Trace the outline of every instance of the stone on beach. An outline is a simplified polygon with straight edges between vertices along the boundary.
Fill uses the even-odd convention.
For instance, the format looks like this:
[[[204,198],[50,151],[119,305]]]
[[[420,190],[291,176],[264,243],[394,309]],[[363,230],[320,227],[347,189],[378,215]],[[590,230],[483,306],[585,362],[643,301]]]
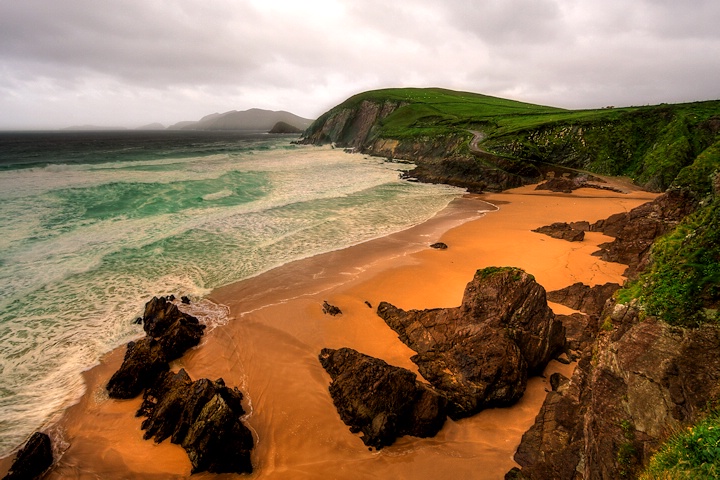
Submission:
[[[399,436],[433,437],[442,427],[446,418],[446,401],[425,384],[418,382],[415,374],[406,369],[390,365],[382,360],[366,355],[349,348],[327,349],[320,351],[319,360],[332,379],[329,390],[341,419],[354,433],[362,432],[361,438],[365,445],[379,449],[392,444]]]
[[[386,302],[379,304],[378,314],[398,334],[400,339],[418,353],[410,359],[418,365],[421,375],[449,400],[449,415],[455,419],[472,415],[487,407],[514,403],[521,397],[526,387],[527,375],[540,372],[548,362],[564,345],[564,327],[547,306],[545,291],[532,277],[521,269],[491,267],[477,272],[473,280],[467,285],[461,306],[454,308],[403,311]]]

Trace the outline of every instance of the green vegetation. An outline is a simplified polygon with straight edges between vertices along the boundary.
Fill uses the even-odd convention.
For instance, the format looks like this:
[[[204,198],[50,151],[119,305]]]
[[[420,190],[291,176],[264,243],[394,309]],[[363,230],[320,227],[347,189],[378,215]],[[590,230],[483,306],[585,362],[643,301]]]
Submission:
[[[628,176],[651,189],[661,191],[668,187],[680,172],[693,164],[698,156],[715,142],[720,125],[720,100],[682,104],[585,110],[569,110],[531,104],[479,94],[438,89],[399,88],[370,91],[353,96],[324,115],[309,128],[309,135],[322,126],[325,120],[343,111],[354,110],[369,102],[390,111],[374,124],[368,141],[383,139],[416,142],[427,142],[440,137],[461,139],[464,143],[464,154],[469,152],[470,131],[481,131],[485,137],[479,146],[485,150],[506,157],[537,162],[558,164],[602,174]],[[681,176],[684,182],[701,182],[706,170],[702,164],[688,170]],[[344,131],[343,135],[352,136],[353,131]]]
[[[643,480],[678,479],[715,479],[720,478],[720,412],[716,411],[694,426],[673,435],[651,459],[643,474],[639,477]]]
[[[619,468],[619,473],[622,478],[625,478],[631,475],[637,462],[637,451],[634,445],[635,435],[635,428],[633,424],[627,420],[620,421],[620,427],[623,433],[623,441],[618,445],[617,454],[617,461]]]
[[[671,325],[693,327],[709,321],[719,322],[718,307],[720,300],[720,198],[715,198],[687,218],[671,232],[657,240],[653,246],[651,267],[617,294],[618,301],[626,303],[634,298],[638,299],[648,315],[657,316]]]

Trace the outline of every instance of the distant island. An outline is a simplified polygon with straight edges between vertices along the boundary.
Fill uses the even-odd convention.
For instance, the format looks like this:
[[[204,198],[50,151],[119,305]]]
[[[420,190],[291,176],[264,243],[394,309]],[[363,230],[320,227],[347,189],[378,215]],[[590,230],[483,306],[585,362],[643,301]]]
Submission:
[[[181,121],[166,127],[162,124],[157,122],[151,123],[132,129],[117,126],[81,125],[70,126],[62,129],[64,131],[111,131],[134,130],[183,130],[206,131],[261,131],[271,133],[301,133],[311,125],[314,120],[301,117],[286,111],[273,111],[254,108],[243,111],[230,111],[223,113],[215,113],[207,115],[196,121]]]
[[[270,131],[281,122],[286,125],[285,129],[291,128],[295,131],[281,133],[299,133],[309,127],[313,120],[300,117],[286,111],[272,111],[253,108],[243,111],[232,111],[207,115],[198,121],[192,122],[183,121],[167,127],[171,130],[201,130],[212,131],[235,130],[247,130]]]

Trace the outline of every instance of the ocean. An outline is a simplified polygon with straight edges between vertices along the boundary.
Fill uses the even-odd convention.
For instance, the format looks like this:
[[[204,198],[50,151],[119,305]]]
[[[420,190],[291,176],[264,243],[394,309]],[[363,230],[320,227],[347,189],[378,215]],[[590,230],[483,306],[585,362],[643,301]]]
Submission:
[[[144,333],[133,322],[152,295],[188,295],[194,300],[188,310],[213,328],[226,322],[226,309],[203,298],[214,288],[253,276],[290,261],[341,248],[399,231],[429,219],[463,191],[448,186],[414,183],[399,179],[412,166],[326,147],[294,145],[291,141],[297,137],[237,132],[130,131],[116,132],[0,132],[0,457],[9,453],[35,430],[45,427],[65,408],[77,401],[84,391],[81,372],[99,363],[102,355]]]

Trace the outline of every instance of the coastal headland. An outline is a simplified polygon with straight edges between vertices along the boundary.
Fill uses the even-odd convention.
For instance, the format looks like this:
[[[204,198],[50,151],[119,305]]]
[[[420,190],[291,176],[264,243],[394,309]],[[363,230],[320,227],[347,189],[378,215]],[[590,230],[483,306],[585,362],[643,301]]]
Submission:
[[[436,437],[425,439],[406,437],[379,452],[370,452],[339,418],[328,393],[329,378],[316,358],[321,349],[347,346],[417,373],[410,357],[414,354],[370,307],[386,301],[406,310],[459,306],[465,286],[479,268],[508,264],[527,270],[547,291],[559,289],[579,281],[592,286],[609,282],[622,283],[625,265],[606,262],[590,254],[611,238],[589,231],[582,242],[568,242],[531,231],[554,222],[596,221],[628,210],[656,198],[656,194],[635,190],[622,193],[583,188],[567,194],[536,190],[533,185],[498,193],[466,196],[457,200],[438,216],[409,230],[344,249],[284,265],[256,277],[218,289],[210,295],[211,300],[229,307],[229,324],[211,331],[201,345],[170,365],[173,370],[184,368],[192,378],[223,378],[228,385],[237,386],[248,396],[248,424],[255,432],[257,443],[252,455],[257,478],[357,478],[376,476],[403,478],[435,478],[444,474],[471,476],[481,470],[487,478],[500,478],[515,465],[512,457],[524,432],[532,425],[546,394],[549,373],[559,371],[570,377],[574,366],[551,362],[545,378],[531,377],[524,397],[513,407],[486,410],[472,417],[447,423]],[[157,444],[142,439],[141,420],[134,417],[141,400],[108,400],[104,385],[123,359],[123,347],[109,354],[102,365],[85,373],[88,390],[81,402],[67,411],[56,427],[68,447],[47,478],[120,475],[126,478],[184,478],[190,475],[190,464],[182,448],[167,441]],[[343,310],[339,316],[323,315],[322,304],[325,300]],[[430,249],[429,245],[439,240],[449,246],[444,250]],[[556,313],[571,313],[567,307],[551,304]]]
[[[224,379],[220,384],[238,388],[255,447],[252,452],[253,478],[478,478],[592,478],[636,477],[673,432],[707,418],[720,398],[720,332],[717,328],[719,299],[720,119],[719,102],[581,111],[570,111],[443,89],[389,89],[356,95],[324,114],[307,129],[301,142],[413,162],[417,167],[405,175],[411,180],[460,186],[470,191],[427,222],[391,235],[286,264],[212,292],[208,299],[228,309],[228,323],[207,333],[199,345],[169,365],[173,372],[183,368],[189,378]],[[457,312],[475,314],[467,293],[485,288],[471,281],[502,270],[507,281],[531,285],[534,306],[541,298],[546,327],[559,319],[566,343],[562,351],[554,339],[544,352],[523,353],[517,365],[535,366],[534,377],[506,383],[513,405],[476,411],[485,398],[465,396],[455,388],[466,381],[451,364],[426,363],[447,353],[432,335],[453,330],[480,332]],[[61,455],[46,477],[188,478],[191,464],[178,445],[144,442],[139,419],[133,417],[142,400],[109,400],[104,385],[123,360],[123,347],[108,354],[101,365],[85,373],[87,394],[48,429]],[[379,413],[366,431],[356,424],[335,396],[336,364],[352,357],[366,367],[396,374],[421,401],[441,409],[455,400],[441,429],[434,418],[430,430],[399,428],[400,439],[372,435],[388,431],[393,413]],[[536,347],[546,341],[512,322],[528,312],[514,311],[499,323],[503,348],[453,352],[464,366],[500,350],[517,351],[529,339]],[[443,397],[439,398],[411,379],[422,374]],[[409,436],[415,432],[429,432],[430,439]],[[457,321],[450,329],[441,321]]]

